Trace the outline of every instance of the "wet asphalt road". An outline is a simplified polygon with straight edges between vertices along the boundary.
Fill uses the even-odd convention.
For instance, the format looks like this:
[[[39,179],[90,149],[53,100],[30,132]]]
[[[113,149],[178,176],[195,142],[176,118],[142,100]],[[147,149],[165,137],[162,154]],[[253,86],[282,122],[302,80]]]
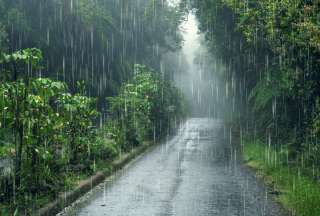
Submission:
[[[176,136],[134,161],[126,168],[104,182],[82,198],[72,207],[66,210],[63,215],[100,216],[106,215],[111,216],[165,216],[169,215],[188,216],[203,216],[207,215],[228,216],[277,216],[283,215],[277,205],[273,202],[264,188],[255,178],[252,173],[242,166],[236,150],[230,142],[230,132],[220,121],[209,119],[190,119],[181,128]]]

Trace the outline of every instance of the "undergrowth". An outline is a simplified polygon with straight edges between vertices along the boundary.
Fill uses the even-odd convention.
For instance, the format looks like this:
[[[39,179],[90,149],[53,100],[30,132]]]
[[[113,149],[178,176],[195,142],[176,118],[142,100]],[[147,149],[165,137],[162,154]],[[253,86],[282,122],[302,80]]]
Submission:
[[[299,166],[298,164],[289,161],[287,151],[283,148],[276,148],[265,144],[259,140],[247,137],[244,142],[244,146],[243,150],[244,154],[244,159],[247,165],[255,170],[256,170],[258,176],[262,177],[267,185],[272,189],[272,193],[277,195],[277,200],[294,215],[303,216],[320,216],[320,185],[316,180],[309,176],[303,174],[305,169],[313,169]]]

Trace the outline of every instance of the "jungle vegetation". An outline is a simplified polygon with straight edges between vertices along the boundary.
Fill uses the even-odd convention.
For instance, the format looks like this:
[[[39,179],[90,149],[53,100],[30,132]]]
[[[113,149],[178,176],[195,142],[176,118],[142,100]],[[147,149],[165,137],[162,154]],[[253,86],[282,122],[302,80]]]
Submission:
[[[202,0],[193,2],[193,7],[197,8],[197,13],[202,31],[205,33],[208,45],[215,57],[226,65],[225,70],[220,70],[220,75],[228,85],[231,98],[235,98],[241,109],[235,111],[238,117],[237,121],[244,123],[243,130],[251,128],[255,133],[271,139],[272,145],[288,144],[291,158],[308,158],[307,164],[319,167],[319,111],[319,74],[320,64],[319,60],[320,50],[319,4],[315,1],[254,1]]]
[[[101,114],[97,110],[97,98],[89,97],[82,82],[77,82],[77,88],[76,93],[70,93],[70,89],[66,83],[48,78],[34,77],[29,77],[28,72],[35,70],[42,59],[42,53],[37,49],[26,49],[9,55],[4,54],[1,60],[2,70],[7,76],[0,81],[0,100],[1,118],[0,122],[1,142],[1,158],[8,160],[8,167],[2,170],[2,175],[0,183],[0,199],[8,208],[3,207],[2,214],[15,211],[25,211],[29,208],[39,208],[42,203],[37,203],[38,199],[45,202],[56,197],[58,193],[72,188],[71,182],[76,175],[90,175],[96,171],[96,164],[102,162],[106,163],[118,157],[121,152],[128,152],[148,141],[155,142],[173,131],[185,117],[187,109],[182,93],[168,81],[163,79],[159,74],[145,66],[135,65],[133,78],[122,84],[117,95],[105,99],[109,102],[109,117],[102,127],[98,127],[94,120]],[[14,66],[14,70],[10,71],[11,66]]]
[[[70,190],[78,180],[96,172],[102,163],[105,168],[113,160],[148,141],[155,142],[173,132],[186,115],[186,105],[182,93],[172,84],[167,71],[163,71],[160,65],[162,54],[180,48],[181,36],[177,30],[182,20],[182,12],[177,8],[168,6],[166,1],[146,0],[129,1],[125,0],[55,0],[51,1],[37,0],[0,0],[0,177],[0,215],[27,214],[52,200],[62,192]]]
[[[259,169],[272,177],[279,187],[286,181],[284,194],[290,194],[283,201],[292,209],[301,215],[319,215],[316,207],[318,199],[317,194],[308,192],[317,190],[320,174],[320,85],[319,80],[320,60],[320,1],[302,0],[236,0],[182,0],[180,7],[169,7],[167,0],[23,0],[0,0],[0,156],[2,161],[0,188],[1,214],[17,213],[29,208],[36,208],[57,196],[59,192],[69,189],[75,177],[95,173],[98,162],[109,162],[124,152],[142,144],[147,140],[155,141],[167,135],[186,116],[186,106],[182,93],[171,84],[172,70],[165,70],[160,60],[167,51],[173,52],[180,48],[182,39],[178,29],[184,17],[185,9],[194,9],[199,22],[201,32],[205,35],[206,45],[217,63],[224,66],[215,76],[224,81],[223,89],[231,102],[237,105],[237,109],[229,109],[232,114],[226,113],[239,127],[241,142],[247,161],[257,161]],[[306,194],[304,202],[296,203],[300,194]],[[297,182],[302,184],[295,188]]]
[[[310,191],[319,191],[320,167],[319,121],[320,109],[320,79],[319,75],[320,65],[320,1],[296,0],[291,1],[283,0],[278,1],[262,0],[194,0],[188,1],[195,10],[198,18],[201,30],[205,35],[207,45],[214,57],[226,67],[218,74],[227,85],[230,100],[235,100],[238,107],[234,114],[238,117],[231,119],[240,126],[240,134],[242,138],[248,136],[243,142],[246,159],[256,161],[262,171],[273,178],[276,186],[283,190],[282,202],[298,215],[318,215],[320,211],[318,207],[319,195]]]

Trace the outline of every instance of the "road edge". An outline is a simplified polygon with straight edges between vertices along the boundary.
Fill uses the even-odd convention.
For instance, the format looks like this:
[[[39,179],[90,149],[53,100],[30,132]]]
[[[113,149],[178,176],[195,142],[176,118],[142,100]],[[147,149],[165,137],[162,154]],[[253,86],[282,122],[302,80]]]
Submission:
[[[251,166],[245,158],[245,153],[243,148],[245,144],[246,143],[241,143],[244,141],[241,141],[243,135],[241,135],[240,129],[235,125],[231,123],[226,123],[226,127],[227,127],[231,128],[232,138],[233,136],[232,145],[232,146],[236,148],[237,150],[237,157],[239,157],[239,166],[256,180],[260,187],[263,187],[266,191],[271,199],[271,200],[276,206],[280,212],[278,213],[284,216],[294,216],[291,210],[289,209],[282,203],[278,200],[278,196],[272,191],[272,185],[271,185],[267,182],[265,178],[267,176],[259,175],[259,169],[255,168],[256,167]]]
[[[292,209],[288,208],[279,198],[279,196],[278,191],[275,190],[275,186],[273,182],[272,176],[268,175],[261,170],[260,168],[255,166],[251,164],[252,160],[246,160],[245,156],[246,154],[244,147],[247,144],[244,140],[241,147],[240,145],[240,151],[241,163],[244,168],[252,175],[261,186],[265,188],[268,195],[271,199],[272,201],[277,207],[280,212],[278,213],[284,216],[295,216],[295,214],[293,214]],[[270,180],[268,182],[268,178],[271,178],[271,183]],[[253,162],[258,162],[254,160]]]
[[[65,208],[69,206],[79,198],[88,192],[96,186],[112,175],[117,171],[122,169],[124,167],[134,159],[144,153],[153,146],[157,144],[145,144],[133,149],[131,152],[124,155],[120,158],[111,163],[112,170],[105,170],[99,171],[94,175],[91,176],[86,179],[81,181],[77,187],[72,190],[67,192],[62,195],[59,195],[58,198],[51,202],[50,202],[43,207],[35,211],[32,215],[35,216],[51,216],[57,214]]]

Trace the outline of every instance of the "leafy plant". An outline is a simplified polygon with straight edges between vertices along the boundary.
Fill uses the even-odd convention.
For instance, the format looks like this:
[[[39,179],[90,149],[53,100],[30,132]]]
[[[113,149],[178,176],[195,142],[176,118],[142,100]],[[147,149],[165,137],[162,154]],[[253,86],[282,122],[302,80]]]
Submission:
[[[115,134],[119,137],[123,137],[119,142],[123,149],[127,150],[134,146],[138,145],[147,139],[155,139],[166,135],[167,130],[168,130],[175,125],[171,122],[175,120],[180,120],[184,118],[186,113],[183,107],[184,99],[179,91],[168,83],[160,78],[153,70],[141,65],[136,65],[134,71],[135,75],[131,81],[122,85],[118,96],[109,98],[108,99],[110,106],[109,112],[114,121],[119,123],[111,125]]]

